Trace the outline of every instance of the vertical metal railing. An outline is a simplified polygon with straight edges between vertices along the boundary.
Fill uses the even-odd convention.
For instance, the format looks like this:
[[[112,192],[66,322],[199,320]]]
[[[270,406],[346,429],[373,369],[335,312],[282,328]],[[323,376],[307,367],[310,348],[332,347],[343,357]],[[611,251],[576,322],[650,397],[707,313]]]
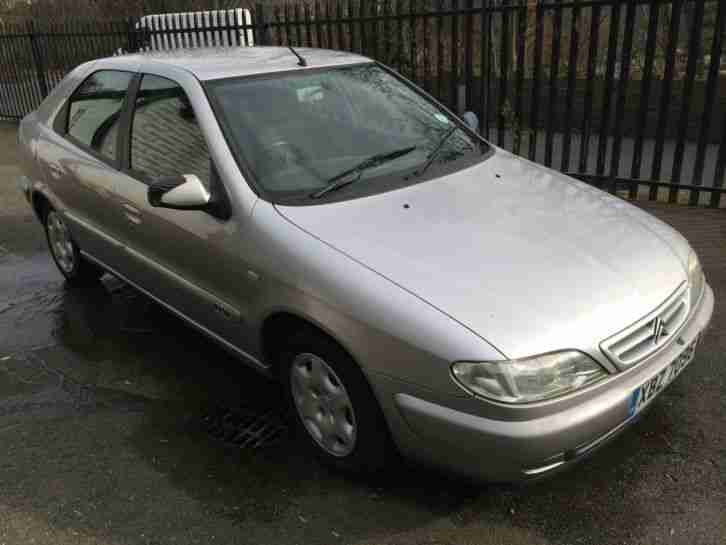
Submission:
[[[726,156],[721,136],[726,101],[722,55],[724,8],[719,0],[554,0],[527,2],[520,0],[348,0],[347,6],[312,3],[312,11],[283,8],[272,21],[287,30],[278,43],[290,43],[291,28],[298,33],[298,45],[331,45],[372,56],[397,68],[457,112],[464,108],[478,113],[483,134],[499,144],[624,196],[680,200],[685,193],[690,204],[720,205]],[[712,36],[701,36],[709,12]],[[692,9],[688,29],[683,25],[685,9]],[[336,33],[338,39],[326,38],[326,30]],[[707,60],[700,51],[709,51]]]
[[[239,10],[191,13],[107,22],[65,21],[48,23],[0,24],[0,116],[19,118],[33,109],[70,69],[84,61],[125,51],[153,48],[201,47],[212,45],[240,46],[258,44],[324,47],[358,52],[395,67],[458,113],[470,109],[479,115],[482,134],[503,147],[630,198],[666,199],[695,205],[726,206],[726,54],[723,50],[726,27],[726,1],[717,0],[296,0],[273,6],[256,5],[242,17]]]

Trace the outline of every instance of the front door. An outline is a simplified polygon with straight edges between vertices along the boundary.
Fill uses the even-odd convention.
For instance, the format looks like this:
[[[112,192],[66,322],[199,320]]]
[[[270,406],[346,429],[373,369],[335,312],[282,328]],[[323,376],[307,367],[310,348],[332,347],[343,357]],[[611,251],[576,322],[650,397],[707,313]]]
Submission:
[[[247,313],[252,288],[239,241],[241,219],[232,214],[228,204],[214,213],[204,211],[174,210],[152,207],[147,200],[148,185],[160,177],[188,174],[196,175],[208,189],[215,200],[227,201],[224,185],[216,174],[203,134],[196,120],[194,111],[181,86],[166,78],[145,74],[142,78],[132,106],[131,128],[129,146],[129,164],[123,179],[115,188],[127,255],[125,269],[131,280],[196,323],[246,353],[254,345]]]

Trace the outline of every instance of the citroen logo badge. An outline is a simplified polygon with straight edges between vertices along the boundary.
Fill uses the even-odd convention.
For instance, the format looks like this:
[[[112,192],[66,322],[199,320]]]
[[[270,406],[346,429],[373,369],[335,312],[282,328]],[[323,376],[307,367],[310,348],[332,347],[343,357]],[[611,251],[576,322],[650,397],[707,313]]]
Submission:
[[[660,317],[656,317],[653,322],[653,331],[652,336],[654,345],[657,345],[664,336],[665,338],[668,334],[663,321]]]

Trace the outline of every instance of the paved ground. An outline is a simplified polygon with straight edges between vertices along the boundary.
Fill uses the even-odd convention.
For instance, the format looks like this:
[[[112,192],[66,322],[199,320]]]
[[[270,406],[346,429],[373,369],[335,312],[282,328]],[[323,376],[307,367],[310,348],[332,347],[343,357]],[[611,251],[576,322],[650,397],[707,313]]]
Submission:
[[[45,251],[43,235],[14,187],[14,130],[0,125],[0,545],[41,544],[338,544],[648,544],[717,544],[726,542],[726,371],[724,367],[726,311],[726,211],[657,206],[652,210],[684,231],[700,252],[718,303],[714,324],[691,367],[660,398],[645,419],[591,459],[553,479],[529,487],[471,484],[408,466],[374,481],[358,481],[332,474],[298,454],[299,448],[283,433],[262,449],[242,448],[219,437],[226,437],[220,417],[241,420],[244,407],[259,414],[276,405],[277,388],[242,368],[226,354],[174,318],[111,280],[92,291],[75,291],[65,287]]]

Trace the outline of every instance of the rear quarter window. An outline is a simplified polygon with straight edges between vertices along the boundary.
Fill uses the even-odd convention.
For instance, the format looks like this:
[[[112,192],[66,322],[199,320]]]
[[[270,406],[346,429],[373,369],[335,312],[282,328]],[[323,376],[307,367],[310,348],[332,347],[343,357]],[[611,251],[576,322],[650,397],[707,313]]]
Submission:
[[[45,123],[52,120],[54,130],[60,133],[64,133],[66,128],[65,109],[66,101],[74,90],[90,71],[93,65],[93,61],[78,66],[69,73],[56,85],[51,89],[49,94],[41,103],[36,110],[38,122]]]
[[[102,70],[92,74],[77,88],[68,101],[66,127],[66,134],[81,145],[112,161],[117,160],[117,140],[121,114],[128,88],[133,76],[130,72],[111,70]]]

